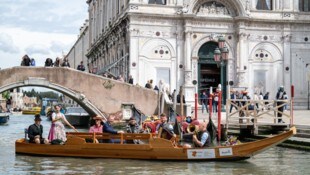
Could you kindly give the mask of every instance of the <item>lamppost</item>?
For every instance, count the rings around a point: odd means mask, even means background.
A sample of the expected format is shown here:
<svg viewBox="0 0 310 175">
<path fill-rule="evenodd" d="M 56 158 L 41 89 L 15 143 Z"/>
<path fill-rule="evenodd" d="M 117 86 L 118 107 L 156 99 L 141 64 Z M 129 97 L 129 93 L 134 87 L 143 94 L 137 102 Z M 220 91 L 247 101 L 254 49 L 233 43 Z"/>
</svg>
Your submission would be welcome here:
<svg viewBox="0 0 310 175">
<path fill-rule="evenodd" d="M 222 100 L 224 105 L 225 101 L 221 99 L 225 99 L 226 96 L 223 92 L 225 88 L 224 83 L 224 66 L 225 66 L 228 59 L 228 55 L 229 51 L 227 47 L 225 45 L 225 38 L 222 36 L 221 35 L 218 39 L 218 43 L 219 47 L 215 49 L 214 54 L 214 59 L 217 64 L 218 68 L 220 66 L 221 75 L 220 79 L 221 83 L 221 91 L 219 92 L 218 111 L 218 139 L 220 142 L 221 138 L 221 132 L 222 134 L 221 127 L 221 111 L 223 110 L 222 107 Z"/>
<path fill-rule="evenodd" d="M 225 38 L 222 36 L 221 35 L 218 39 L 218 43 L 219 47 L 215 49 L 214 54 L 214 59 L 217 64 L 218 67 L 220 67 L 221 77 L 220 76 L 221 90 L 223 93 L 224 89 L 224 66 L 225 66 L 228 59 L 228 55 L 229 51 L 227 47 L 225 45 Z M 223 98 L 223 104 L 227 102 L 226 101 L 224 97 L 226 97 L 226 95 L 224 93 L 222 100 Z"/>
</svg>

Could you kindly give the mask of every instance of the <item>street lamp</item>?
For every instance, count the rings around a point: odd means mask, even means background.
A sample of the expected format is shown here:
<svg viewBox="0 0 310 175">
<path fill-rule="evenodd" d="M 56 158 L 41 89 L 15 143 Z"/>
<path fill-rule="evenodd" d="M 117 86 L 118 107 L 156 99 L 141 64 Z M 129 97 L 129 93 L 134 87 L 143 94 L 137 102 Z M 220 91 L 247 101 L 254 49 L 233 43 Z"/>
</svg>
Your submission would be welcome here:
<svg viewBox="0 0 310 175">
<path fill-rule="evenodd" d="M 226 95 L 221 92 L 223 92 L 225 88 L 224 87 L 224 67 L 228 59 L 228 55 L 229 51 L 227 47 L 225 45 L 225 39 L 223 36 L 219 36 L 218 41 L 218 45 L 219 47 L 214 50 L 214 59 L 217 64 L 218 68 L 220 65 L 221 71 L 221 80 L 220 78 L 221 84 L 221 91 L 219 94 L 219 99 L 218 103 L 219 107 L 218 116 L 218 139 L 220 142 L 221 138 L 221 112 L 223 109 L 221 108 L 225 106 L 221 106 L 223 100 L 223 105 L 225 102 L 224 100 L 221 99 L 225 99 Z"/>
<path fill-rule="evenodd" d="M 218 47 L 214 51 L 214 61 L 218 64 L 216 65 L 222 69 L 220 69 L 221 73 L 220 82 L 221 83 L 222 91 L 223 93 L 224 87 L 224 66 L 225 66 L 228 59 L 228 55 L 229 51 L 227 47 L 225 45 L 225 38 L 222 36 L 221 35 L 218 39 Z M 227 97 L 225 96 L 227 95 L 223 96 L 223 97 Z M 222 98 L 224 99 L 226 98 Z M 224 100 L 223 101 L 224 103 Z"/>
</svg>

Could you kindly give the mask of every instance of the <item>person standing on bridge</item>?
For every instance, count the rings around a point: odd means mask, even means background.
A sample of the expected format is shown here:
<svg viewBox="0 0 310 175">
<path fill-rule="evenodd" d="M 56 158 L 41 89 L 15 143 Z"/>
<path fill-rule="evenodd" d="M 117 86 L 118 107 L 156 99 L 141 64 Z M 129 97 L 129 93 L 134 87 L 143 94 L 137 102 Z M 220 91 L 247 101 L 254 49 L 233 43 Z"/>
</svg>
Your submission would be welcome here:
<svg viewBox="0 0 310 175">
<path fill-rule="evenodd" d="M 61 63 L 59 57 L 56 57 L 54 64 L 54 67 L 60 67 Z"/>
<path fill-rule="evenodd" d="M 64 67 L 70 67 L 70 64 L 67 58 L 64 58 L 64 61 L 61 66 Z"/>
<path fill-rule="evenodd" d="M 50 58 L 46 58 L 45 65 L 45 67 L 53 67 L 53 60 Z"/>
<path fill-rule="evenodd" d="M 36 64 L 35 63 L 35 59 L 33 58 L 31 58 L 30 66 L 31 64 L 31 66 L 35 66 Z"/>
<path fill-rule="evenodd" d="M 52 123 L 50 131 L 48 136 L 48 140 L 51 142 L 54 140 L 58 139 L 65 143 L 66 139 L 67 141 L 65 128 L 63 123 L 67 124 L 70 127 L 75 131 L 78 132 L 75 128 L 75 127 L 70 124 L 67 120 L 65 116 L 60 111 L 61 108 L 60 105 L 55 105 L 55 111 L 52 115 Z"/>
<path fill-rule="evenodd" d="M 83 62 L 82 60 L 78 66 L 77 65 L 77 70 L 81 71 L 85 71 L 85 65 L 84 67 Z"/>
<path fill-rule="evenodd" d="M 24 55 L 22 58 L 21 66 L 30 66 L 30 63 L 31 61 L 28 55 Z"/>
</svg>

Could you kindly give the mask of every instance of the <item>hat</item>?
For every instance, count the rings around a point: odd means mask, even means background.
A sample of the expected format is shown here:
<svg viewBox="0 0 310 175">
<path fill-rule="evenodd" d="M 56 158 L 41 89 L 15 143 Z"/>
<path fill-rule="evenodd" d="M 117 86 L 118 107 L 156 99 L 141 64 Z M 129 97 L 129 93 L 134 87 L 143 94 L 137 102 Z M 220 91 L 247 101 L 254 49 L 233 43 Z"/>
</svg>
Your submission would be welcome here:
<svg viewBox="0 0 310 175">
<path fill-rule="evenodd" d="M 98 116 L 96 116 L 91 119 L 95 120 L 102 120 L 102 117 Z"/>
<path fill-rule="evenodd" d="M 38 121 L 42 121 L 42 120 L 39 114 L 36 114 L 35 117 L 35 119 L 33 120 Z"/>
</svg>

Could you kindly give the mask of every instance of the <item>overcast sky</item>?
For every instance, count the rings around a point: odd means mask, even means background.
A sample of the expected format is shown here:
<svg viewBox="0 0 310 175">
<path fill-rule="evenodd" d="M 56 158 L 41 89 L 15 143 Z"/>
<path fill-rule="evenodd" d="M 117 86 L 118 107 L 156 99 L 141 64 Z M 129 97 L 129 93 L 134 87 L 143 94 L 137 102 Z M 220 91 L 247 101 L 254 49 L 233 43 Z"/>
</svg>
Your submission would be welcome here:
<svg viewBox="0 0 310 175">
<path fill-rule="evenodd" d="M 80 28 L 88 17 L 88 6 L 85 0 L 0 0 L 0 68 L 2 69 L 21 65 L 21 57 L 26 54 L 31 58 L 35 58 L 37 66 L 43 66 L 46 58 L 50 56 L 54 61 L 56 57 L 68 52 L 77 39 Z"/>
</svg>

